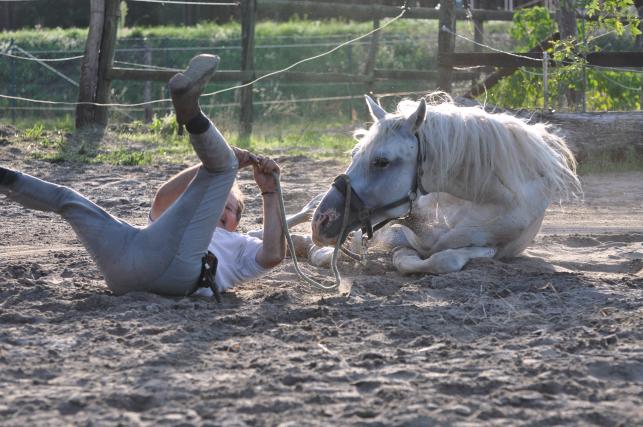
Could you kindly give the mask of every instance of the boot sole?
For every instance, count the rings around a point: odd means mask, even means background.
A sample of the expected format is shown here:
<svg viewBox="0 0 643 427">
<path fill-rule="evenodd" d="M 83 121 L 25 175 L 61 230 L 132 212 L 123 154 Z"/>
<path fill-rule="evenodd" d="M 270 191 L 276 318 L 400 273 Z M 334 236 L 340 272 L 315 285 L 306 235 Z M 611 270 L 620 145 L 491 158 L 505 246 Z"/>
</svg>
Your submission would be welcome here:
<svg viewBox="0 0 643 427">
<path fill-rule="evenodd" d="M 216 71 L 220 60 L 218 56 L 206 54 L 202 54 L 197 56 L 191 60 L 185 72 L 179 73 L 171 78 L 168 85 L 171 92 L 179 94 L 190 90 L 197 87 L 202 88 L 209 80 Z"/>
</svg>

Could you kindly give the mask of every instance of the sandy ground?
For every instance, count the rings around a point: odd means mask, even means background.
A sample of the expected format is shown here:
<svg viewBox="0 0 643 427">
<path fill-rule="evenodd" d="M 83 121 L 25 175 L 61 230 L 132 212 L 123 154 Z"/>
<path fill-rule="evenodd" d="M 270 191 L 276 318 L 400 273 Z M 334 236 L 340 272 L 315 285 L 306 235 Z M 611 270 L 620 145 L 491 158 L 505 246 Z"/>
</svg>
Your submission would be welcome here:
<svg viewBox="0 0 643 427">
<path fill-rule="evenodd" d="M 394 271 L 388 255 L 373 249 L 364 265 L 341 262 L 341 273 L 354 283 L 351 297 L 320 293 L 299 282 L 289 261 L 261 280 L 243 285 L 224 295 L 223 304 L 200 298 L 175 299 L 140 293 L 116 297 L 106 289 L 101 276 L 69 227 L 55 215 L 26 211 L 2 198 L 0 212 L 0 424 L 14 426 L 86 425 L 177 425 L 290 426 L 324 425 L 387 426 L 468 425 L 572 425 L 631 426 L 643 423 L 643 173 L 584 176 L 585 202 L 551 207 L 542 232 L 524 256 L 506 261 L 474 260 L 461 272 L 440 276 L 402 276 Z M 17 148 L 0 146 L 2 163 L 79 190 L 124 219 L 142 226 L 155 188 L 181 167 L 119 167 L 52 164 L 29 160 Z M 288 210 L 294 213 L 316 192 L 324 190 L 344 165 L 301 158 L 281 158 Z M 240 174 L 248 195 L 248 214 L 242 225 L 246 230 L 258 227 L 260 203 L 248 172 Z M 329 270 L 307 267 L 310 272 L 329 277 Z"/>
</svg>

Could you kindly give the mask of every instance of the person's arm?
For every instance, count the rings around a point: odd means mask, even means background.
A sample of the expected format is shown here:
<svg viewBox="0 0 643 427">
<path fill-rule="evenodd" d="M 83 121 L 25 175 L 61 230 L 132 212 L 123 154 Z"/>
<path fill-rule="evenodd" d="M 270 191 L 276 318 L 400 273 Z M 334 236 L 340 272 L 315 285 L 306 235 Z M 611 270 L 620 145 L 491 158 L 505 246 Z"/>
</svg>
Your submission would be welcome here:
<svg viewBox="0 0 643 427">
<path fill-rule="evenodd" d="M 280 216 L 280 210 L 278 196 L 276 189 L 276 183 L 273 173 L 279 174 L 280 170 L 278 165 L 273 160 L 259 157 L 257 164 L 253 164 L 255 180 L 262 193 L 263 205 L 263 240 L 261 249 L 257 252 L 256 259 L 257 263 L 262 267 L 268 269 L 276 266 L 285 258 L 285 239 Z"/>
<path fill-rule="evenodd" d="M 298 212 L 294 214 L 287 215 L 286 219 L 287 227 L 289 230 L 296 226 L 306 222 L 310 222 L 313 216 L 315 208 L 316 208 L 323 197 L 326 193 L 320 193 L 312 199 Z M 253 237 L 257 238 L 262 239 L 263 233 L 263 229 L 256 229 L 248 232 L 247 234 Z"/>
<path fill-rule="evenodd" d="M 176 201 L 181 194 L 185 191 L 197 172 L 201 164 L 199 163 L 182 171 L 163 184 L 157 191 L 153 200 L 150 215 L 151 220 L 155 220 Z M 246 150 L 231 146 L 239 163 L 239 168 L 247 167 L 257 161 L 256 156 Z"/>
</svg>

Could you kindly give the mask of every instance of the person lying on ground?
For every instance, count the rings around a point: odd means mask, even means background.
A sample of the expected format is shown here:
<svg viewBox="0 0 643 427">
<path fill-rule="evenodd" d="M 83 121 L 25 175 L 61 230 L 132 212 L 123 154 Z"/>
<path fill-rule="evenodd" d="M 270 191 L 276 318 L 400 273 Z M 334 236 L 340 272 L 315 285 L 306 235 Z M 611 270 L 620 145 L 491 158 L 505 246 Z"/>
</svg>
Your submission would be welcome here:
<svg viewBox="0 0 643 427">
<path fill-rule="evenodd" d="M 276 183 L 272 177 L 267 177 L 261 172 L 264 168 L 254 167 L 254 176 L 263 200 L 263 218 L 264 228 L 244 234 L 237 232 L 244 210 L 244 196 L 236 182 L 230 191 L 208 248 L 218 261 L 215 280 L 219 291 L 223 291 L 243 282 L 259 277 L 278 264 L 282 260 L 271 255 L 282 250 L 283 235 L 276 233 L 276 224 L 281 224 L 281 214 L 277 198 Z M 200 165 L 195 165 L 182 171 L 161 185 L 154 196 L 148 218 L 150 224 L 161 216 L 186 190 L 198 171 Z M 291 227 L 311 220 L 313 211 L 321 197 L 315 197 L 300 212 L 287 218 L 287 227 Z M 307 257 L 313 245 L 311 236 L 291 234 L 298 257 Z M 274 167 L 272 160 L 259 156 L 254 156 L 253 164 L 261 165 L 268 164 Z M 194 294 L 202 296 L 212 296 L 213 291 L 208 288 L 201 288 Z M 238 148 L 236 153 L 243 153 Z"/>
<path fill-rule="evenodd" d="M 274 161 L 228 145 L 223 136 L 201 110 L 198 101 L 205 85 L 217 68 L 219 57 L 211 55 L 198 55 L 192 59 L 186 71 L 176 75 L 168 82 L 178 123 L 186 126 L 193 148 L 202 163 L 166 183 L 157 193 L 150 214 L 150 223 L 145 227 L 135 227 L 115 217 L 74 190 L 48 182 L 14 170 L 0 168 L 0 193 L 30 209 L 56 213 L 69 223 L 98 266 L 109 289 L 118 295 L 134 291 L 146 291 L 166 295 L 181 296 L 190 295 L 202 287 L 208 287 L 215 293 L 241 281 L 259 277 L 280 263 L 285 255 L 284 235 L 278 212 L 275 176 L 281 171 Z M 230 195 L 238 168 L 253 166 L 255 180 L 263 196 L 264 220 L 263 240 L 252 240 L 238 233 L 231 234 L 238 223 L 238 199 Z M 208 249 L 218 252 L 218 269 Z"/>
</svg>

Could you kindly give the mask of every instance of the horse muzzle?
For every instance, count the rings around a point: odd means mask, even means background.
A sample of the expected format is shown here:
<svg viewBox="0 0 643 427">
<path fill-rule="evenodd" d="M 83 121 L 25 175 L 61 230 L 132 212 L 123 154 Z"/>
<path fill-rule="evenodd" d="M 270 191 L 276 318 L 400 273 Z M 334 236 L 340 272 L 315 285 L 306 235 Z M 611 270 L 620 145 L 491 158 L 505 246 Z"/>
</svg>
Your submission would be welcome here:
<svg viewBox="0 0 643 427">
<path fill-rule="evenodd" d="M 344 220 L 345 200 L 345 196 L 334 187 L 331 187 L 322 200 L 314 213 L 311 225 L 312 231 L 312 237 L 315 244 L 322 246 L 334 246 L 339 238 Z M 350 226 L 349 228 L 346 232 L 350 231 Z"/>
</svg>

